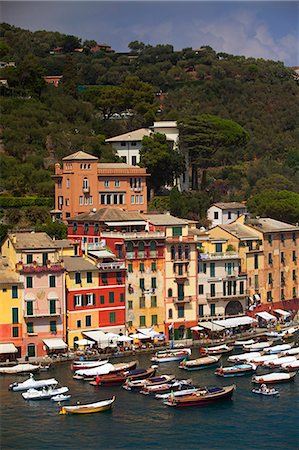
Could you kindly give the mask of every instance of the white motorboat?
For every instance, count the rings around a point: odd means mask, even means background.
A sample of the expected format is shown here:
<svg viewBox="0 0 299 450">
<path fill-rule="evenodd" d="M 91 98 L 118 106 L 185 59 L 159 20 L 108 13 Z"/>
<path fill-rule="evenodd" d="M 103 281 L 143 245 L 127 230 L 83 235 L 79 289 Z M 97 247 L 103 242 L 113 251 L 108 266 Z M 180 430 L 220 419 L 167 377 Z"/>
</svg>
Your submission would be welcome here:
<svg viewBox="0 0 299 450">
<path fill-rule="evenodd" d="M 299 370 L 299 360 L 297 360 L 292 362 L 281 364 L 281 368 L 284 370 L 292 371 L 297 370 Z"/>
<path fill-rule="evenodd" d="M 299 347 L 296 347 L 292 348 L 288 350 L 281 352 L 281 356 L 286 356 L 299 355 Z"/>
<path fill-rule="evenodd" d="M 71 395 L 70 395 L 59 394 L 51 398 L 52 401 L 57 402 L 65 401 L 70 399 L 71 397 Z"/>
<path fill-rule="evenodd" d="M 182 348 L 184 349 L 172 349 L 161 351 L 156 352 L 155 356 L 151 358 L 151 361 L 161 363 L 165 362 L 180 361 L 184 359 L 187 359 L 191 354 L 191 349 L 187 348 Z"/>
<path fill-rule="evenodd" d="M 200 350 L 200 354 L 203 355 L 203 354 L 212 355 L 222 354 L 231 352 L 233 350 L 233 346 L 229 346 L 225 344 L 221 345 L 220 345 L 212 347 L 201 347 Z"/>
<path fill-rule="evenodd" d="M 0 368 L 0 374 L 12 374 L 29 373 L 37 371 L 40 369 L 40 366 L 31 364 L 27 363 L 29 364 L 19 364 L 14 366 L 8 367 L 4 367 Z"/>
<path fill-rule="evenodd" d="M 239 340 L 235 341 L 232 345 L 235 347 L 243 347 L 245 345 L 250 345 L 255 343 L 255 340 L 251 339 L 247 340 Z"/>
<path fill-rule="evenodd" d="M 274 354 L 270 355 L 264 355 L 251 359 L 251 363 L 252 362 L 258 365 L 270 362 L 271 361 L 273 361 L 278 358 L 278 356 L 277 354 Z"/>
<path fill-rule="evenodd" d="M 267 354 L 273 354 L 280 353 L 284 351 L 290 350 L 292 346 L 289 344 L 280 344 L 282 345 L 278 345 L 271 347 L 263 349 L 265 350 L 263 351 Z"/>
<path fill-rule="evenodd" d="M 268 374 L 257 376 L 257 375 L 252 377 L 252 382 L 256 384 L 261 384 L 265 383 L 269 384 L 270 383 L 272 384 L 277 383 L 288 382 L 294 379 L 296 375 L 296 372 L 291 372 L 287 373 L 283 372 L 274 372 Z"/>
<path fill-rule="evenodd" d="M 265 366 L 272 367 L 278 367 L 282 365 L 283 364 L 291 363 L 297 361 L 297 358 L 294 356 L 286 356 L 284 357 L 278 358 L 272 361 L 270 361 L 266 363 L 264 363 Z"/>
<path fill-rule="evenodd" d="M 40 380 L 35 380 L 33 374 L 30 374 L 30 378 L 29 378 L 23 382 L 16 382 L 9 385 L 9 390 L 16 391 L 25 391 L 33 388 L 35 389 L 42 388 L 48 386 L 55 386 L 59 383 L 58 382 L 57 380 L 53 378 Z"/>
<path fill-rule="evenodd" d="M 23 398 L 26 400 L 39 400 L 48 399 L 57 395 L 64 394 L 70 390 L 66 387 L 56 388 L 52 388 L 50 387 L 48 388 L 44 388 L 41 390 L 34 389 L 30 389 L 26 392 L 22 393 Z"/>
<path fill-rule="evenodd" d="M 261 352 L 252 352 L 248 353 L 244 353 L 236 355 L 232 355 L 228 357 L 228 361 L 234 362 L 245 361 L 249 360 L 252 361 L 257 357 L 261 356 L 262 355 Z"/>
<path fill-rule="evenodd" d="M 108 374 L 111 373 L 116 373 L 122 371 L 133 369 L 135 367 L 136 367 L 137 362 L 135 361 L 131 361 L 127 363 L 121 363 L 115 364 L 107 363 L 93 368 L 76 370 L 75 374 L 72 378 L 78 379 L 82 379 L 90 377 L 90 378 L 94 377 Z"/>
<path fill-rule="evenodd" d="M 247 345 L 243 345 L 244 350 L 247 350 L 251 352 L 262 351 L 266 348 L 270 347 L 273 343 L 273 341 L 265 341 L 263 342 L 258 342 L 253 344 Z"/>
</svg>

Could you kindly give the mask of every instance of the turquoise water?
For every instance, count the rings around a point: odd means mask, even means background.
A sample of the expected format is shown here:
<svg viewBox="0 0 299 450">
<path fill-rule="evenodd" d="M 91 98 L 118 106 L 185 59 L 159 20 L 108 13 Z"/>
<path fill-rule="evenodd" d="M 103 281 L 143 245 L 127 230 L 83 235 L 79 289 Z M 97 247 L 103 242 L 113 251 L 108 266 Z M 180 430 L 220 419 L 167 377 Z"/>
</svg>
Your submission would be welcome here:
<svg viewBox="0 0 299 450">
<path fill-rule="evenodd" d="M 7 386 L 17 379 L 23 380 L 28 377 L 2 376 L 0 380 L 1 406 L 1 449 L 8 449 L 191 449 L 232 449 L 236 450 L 249 449 L 299 449 L 299 423 L 298 419 L 299 403 L 299 374 L 294 382 L 277 385 L 281 397 L 265 397 L 252 394 L 251 376 L 222 379 L 215 376 L 213 368 L 192 372 L 180 370 L 177 363 L 161 364 L 158 373 L 174 373 L 181 378 L 192 378 L 194 382 L 200 385 L 229 385 L 235 383 L 237 387 L 232 400 L 216 404 L 190 408 L 176 409 L 167 407 L 153 398 L 141 395 L 136 392 L 128 392 L 120 387 L 97 388 L 80 381 L 73 380 L 69 363 L 58 365 L 48 373 L 41 374 L 40 378 L 56 377 L 62 385 L 68 386 L 72 395 L 71 404 L 97 401 L 116 395 L 116 401 L 112 411 L 92 415 L 68 416 L 59 416 L 57 404 L 48 400 L 36 402 L 26 402 L 21 395 L 7 390 Z M 139 367 L 147 367 L 149 363 L 149 355 L 138 356 Z M 193 352 L 192 357 L 198 357 L 198 349 Z"/>
</svg>

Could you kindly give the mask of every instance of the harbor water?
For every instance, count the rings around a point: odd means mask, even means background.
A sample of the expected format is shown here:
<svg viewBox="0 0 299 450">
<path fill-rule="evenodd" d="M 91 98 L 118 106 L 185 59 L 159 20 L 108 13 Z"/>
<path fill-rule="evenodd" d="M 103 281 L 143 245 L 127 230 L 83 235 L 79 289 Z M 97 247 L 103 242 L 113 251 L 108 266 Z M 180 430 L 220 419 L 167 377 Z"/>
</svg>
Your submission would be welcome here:
<svg viewBox="0 0 299 450">
<path fill-rule="evenodd" d="M 197 371 L 189 372 L 179 369 L 177 362 L 160 364 L 157 374 L 173 373 L 180 378 L 192 378 L 193 382 L 201 386 L 216 386 L 236 384 L 237 388 L 231 400 L 211 405 L 178 409 L 168 407 L 152 397 L 144 396 L 136 392 L 127 392 L 121 387 L 94 387 L 85 382 L 72 379 L 71 363 L 58 364 L 48 372 L 42 373 L 35 378 L 44 378 L 55 377 L 61 385 L 69 387 L 72 398 L 65 404 L 88 403 L 117 396 L 112 411 L 88 415 L 59 415 L 59 406 L 50 400 L 38 401 L 25 401 L 20 393 L 8 391 L 8 385 L 13 382 L 25 380 L 29 376 L 4 376 L 0 377 L 1 411 L 1 435 L 0 448 L 4 450 L 9 449 L 138 449 L 199 449 L 203 450 L 224 449 L 236 450 L 249 449 L 299 449 L 299 374 L 293 382 L 275 385 L 280 392 L 280 397 L 266 397 L 252 394 L 251 375 L 231 378 L 221 378 L 214 375 L 215 367 Z M 150 363 L 150 355 L 139 356 L 122 359 L 127 361 L 137 359 L 139 367 L 148 367 Z M 199 350 L 194 349 L 192 358 L 199 357 Z M 222 358 L 223 366 L 226 362 L 226 358 Z"/>
</svg>

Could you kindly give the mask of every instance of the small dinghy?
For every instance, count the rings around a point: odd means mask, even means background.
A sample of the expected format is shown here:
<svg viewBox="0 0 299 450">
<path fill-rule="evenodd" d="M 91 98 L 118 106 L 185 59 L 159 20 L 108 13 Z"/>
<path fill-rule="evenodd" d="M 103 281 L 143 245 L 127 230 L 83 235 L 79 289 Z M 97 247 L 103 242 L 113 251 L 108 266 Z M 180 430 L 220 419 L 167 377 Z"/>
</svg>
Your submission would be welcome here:
<svg viewBox="0 0 299 450">
<path fill-rule="evenodd" d="M 265 383 L 269 384 L 288 382 L 294 380 L 295 376 L 296 376 L 296 372 L 291 372 L 287 373 L 283 372 L 273 372 L 275 373 L 271 373 L 259 376 L 253 376 L 252 378 L 252 382 L 256 384 L 261 384 Z"/>
<path fill-rule="evenodd" d="M 61 405 L 59 414 L 61 415 L 70 414 L 85 414 L 102 412 L 111 409 L 113 404 L 115 401 L 115 396 L 114 396 L 110 399 L 101 401 L 89 404 L 78 404 L 75 406 L 62 406 Z"/>
<path fill-rule="evenodd" d="M 262 395 L 267 396 L 278 396 L 281 394 L 276 389 L 272 388 L 268 388 L 266 384 L 262 384 L 259 389 L 253 389 L 252 392 L 253 393 Z"/>
<path fill-rule="evenodd" d="M 57 395 L 51 398 L 52 401 L 56 402 L 60 402 L 68 400 L 71 398 L 71 395 L 67 395 L 59 394 L 61 395 Z"/>
</svg>

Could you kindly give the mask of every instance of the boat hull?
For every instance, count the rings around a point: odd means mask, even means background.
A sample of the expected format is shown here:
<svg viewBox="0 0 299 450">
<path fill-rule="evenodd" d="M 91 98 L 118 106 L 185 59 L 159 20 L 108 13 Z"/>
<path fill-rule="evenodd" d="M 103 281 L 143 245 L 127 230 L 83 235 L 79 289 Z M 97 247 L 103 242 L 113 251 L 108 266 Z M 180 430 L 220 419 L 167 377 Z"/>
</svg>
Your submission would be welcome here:
<svg viewBox="0 0 299 450">
<path fill-rule="evenodd" d="M 108 401 L 98 402 L 98 406 L 96 406 L 97 404 L 84 405 L 75 407 L 70 407 L 62 406 L 60 410 L 60 415 L 73 414 L 88 414 L 102 412 L 106 411 L 111 409 L 113 404 L 115 400 L 114 396 L 112 399 Z"/>
<path fill-rule="evenodd" d="M 180 398 L 175 398 L 173 399 L 169 398 L 169 400 L 164 402 L 167 406 L 177 407 L 178 408 L 184 407 L 199 406 L 215 403 L 217 402 L 231 399 L 232 396 L 235 389 L 235 385 L 223 389 L 225 391 L 217 394 L 213 394 L 203 395 L 202 396 L 195 394 L 188 396 Z"/>
</svg>

